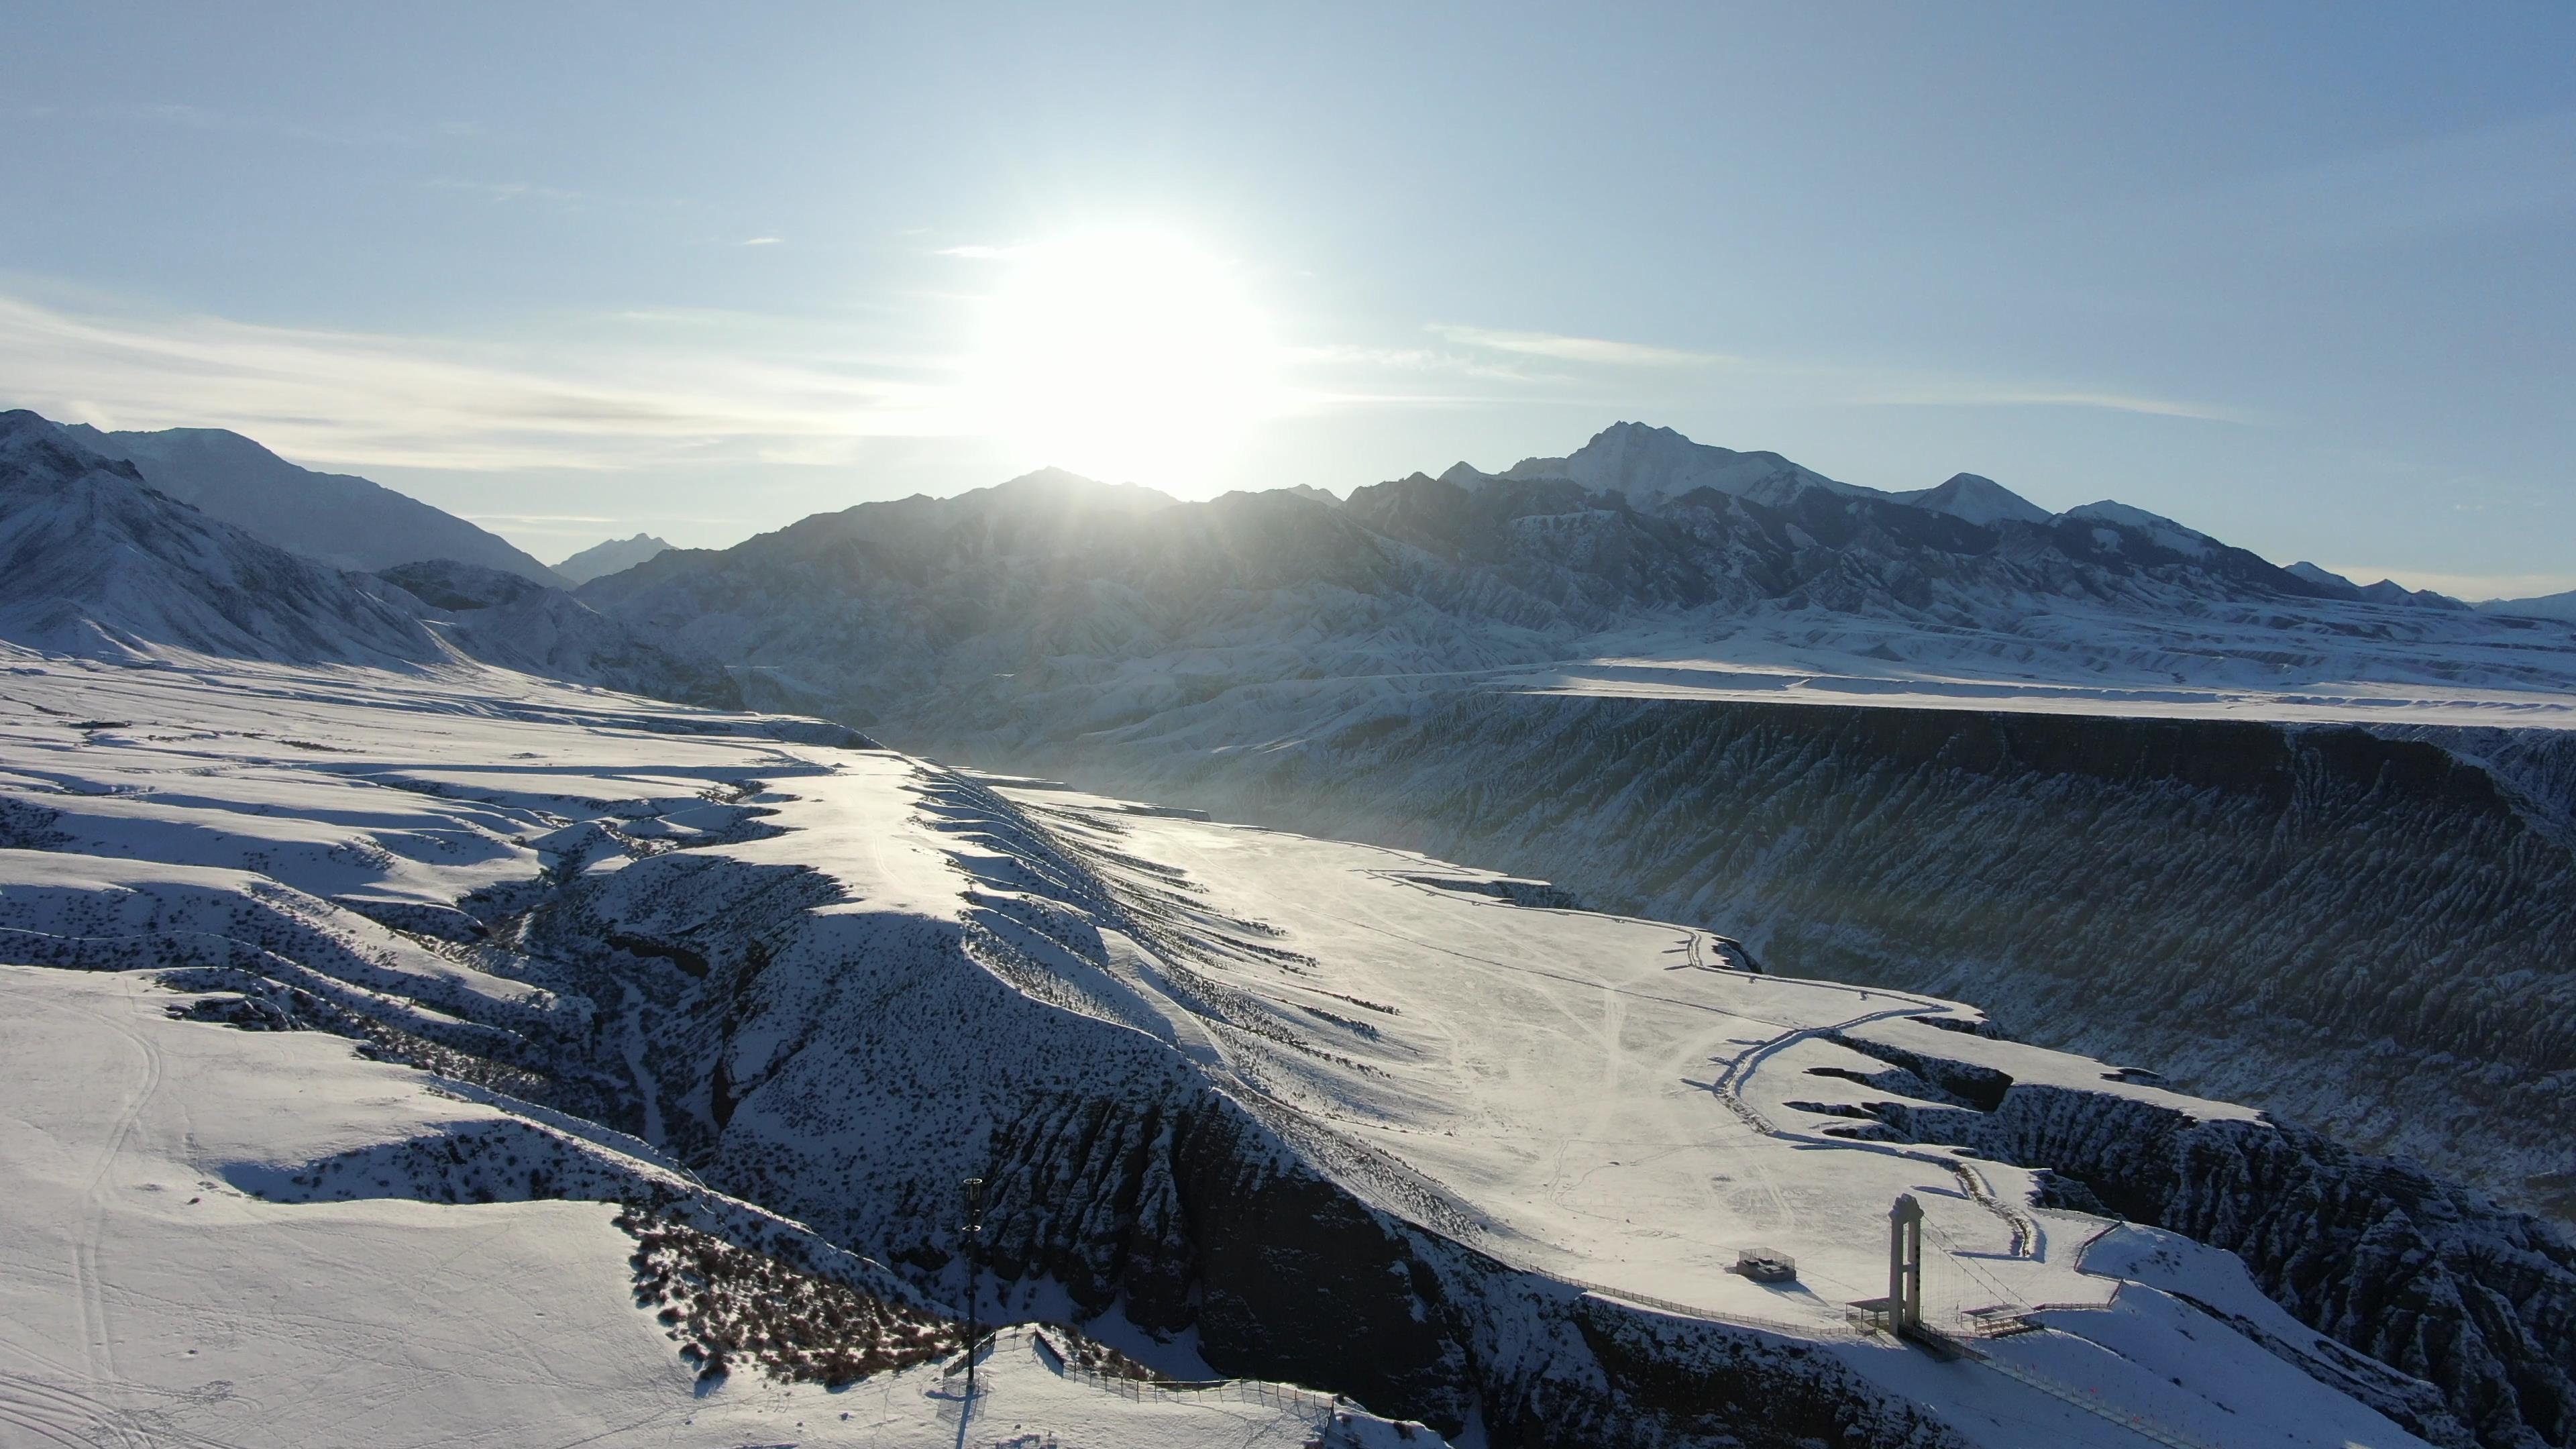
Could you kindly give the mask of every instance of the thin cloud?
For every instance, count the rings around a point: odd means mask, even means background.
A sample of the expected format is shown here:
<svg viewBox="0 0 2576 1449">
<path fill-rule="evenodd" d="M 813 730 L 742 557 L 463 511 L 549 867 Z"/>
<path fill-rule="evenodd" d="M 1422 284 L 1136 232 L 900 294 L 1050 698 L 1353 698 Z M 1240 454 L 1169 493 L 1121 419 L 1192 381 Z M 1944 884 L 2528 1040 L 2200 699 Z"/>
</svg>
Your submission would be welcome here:
<svg viewBox="0 0 2576 1449">
<path fill-rule="evenodd" d="M 1798 360 L 1765 359 L 1609 339 L 1435 324 L 1427 330 L 1463 346 L 1575 364 L 1627 368 L 1723 368 L 1739 383 L 1767 385 L 1803 395 L 1803 403 L 1875 406 L 2013 407 L 2032 406 L 2090 408 L 2152 416 L 2241 423 L 2253 420 L 2238 410 L 2188 400 L 2077 385 L 2033 383 Z M 1393 368 L 1430 366 L 1449 361 L 1442 354 L 1395 350 L 1373 353 L 1345 351 L 1340 360 Z M 1498 381 L 1561 385 L 1568 379 L 1539 375 L 1518 377 L 1501 370 L 1476 374 Z"/>
<path fill-rule="evenodd" d="M 1693 367 L 1739 365 L 1744 360 L 1721 354 L 1598 338 L 1538 332 L 1512 331 L 1433 323 L 1428 330 L 1455 343 L 1497 351 L 1576 362 L 1629 367 Z"/>
<path fill-rule="evenodd" d="M 769 246 L 782 244 L 782 238 L 775 236 L 758 236 L 742 240 L 739 244 L 746 247 Z"/>
<path fill-rule="evenodd" d="M 612 347 L 542 353 L 429 339 L 272 327 L 203 316 L 139 318 L 75 313 L 0 295 L 0 395 L 56 416 L 124 429 L 213 424 L 236 428 L 299 460 L 323 464 L 477 470 L 634 467 L 681 460 L 750 459 L 765 450 L 849 438 L 953 435 L 961 429 L 953 390 L 939 378 L 695 350 L 665 351 Z"/>
<path fill-rule="evenodd" d="M 2140 394 L 2018 386 L 2012 384 L 1957 381 L 1853 397 L 1850 401 L 1866 405 L 1962 407 L 2079 407 L 2154 416 L 2234 423 L 2252 422 L 2249 414 L 2213 405 Z"/>
<path fill-rule="evenodd" d="M 584 191 L 519 182 L 498 183 L 452 178 L 436 178 L 425 183 L 430 189 L 474 195 L 495 203 L 506 203 L 527 199 L 564 203 L 579 203 L 595 199 Z"/>
</svg>

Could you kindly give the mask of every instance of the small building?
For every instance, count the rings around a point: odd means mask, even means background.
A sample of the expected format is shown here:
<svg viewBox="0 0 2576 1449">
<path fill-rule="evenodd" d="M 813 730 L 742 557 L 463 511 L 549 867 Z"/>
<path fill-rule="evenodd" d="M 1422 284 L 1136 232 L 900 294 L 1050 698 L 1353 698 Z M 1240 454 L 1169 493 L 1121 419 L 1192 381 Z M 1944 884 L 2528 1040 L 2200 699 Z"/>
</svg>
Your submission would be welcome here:
<svg viewBox="0 0 2576 1449">
<path fill-rule="evenodd" d="M 1768 1247 L 1748 1247 L 1740 1251 L 1733 1271 L 1753 1281 L 1769 1283 L 1784 1283 L 1796 1281 L 1795 1261 L 1790 1255 Z"/>
</svg>

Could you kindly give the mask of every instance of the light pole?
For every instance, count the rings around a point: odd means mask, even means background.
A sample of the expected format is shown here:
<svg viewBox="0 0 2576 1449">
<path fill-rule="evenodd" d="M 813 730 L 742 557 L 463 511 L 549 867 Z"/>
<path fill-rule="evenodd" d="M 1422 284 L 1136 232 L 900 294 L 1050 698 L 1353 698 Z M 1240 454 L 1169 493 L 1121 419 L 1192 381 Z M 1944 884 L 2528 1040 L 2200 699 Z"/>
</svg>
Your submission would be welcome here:
<svg viewBox="0 0 2576 1449">
<path fill-rule="evenodd" d="M 967 1219 L 962 1228 L 968 1283 L 967 1367 L 968 1371 L 965 1412 L 970 1415 L 976 1387 L 976 1355 L 978 1330 L 976 1252 L 982 1230 L 985 1179 L 971 1176 L 962 1180 Z"/>
</svg>

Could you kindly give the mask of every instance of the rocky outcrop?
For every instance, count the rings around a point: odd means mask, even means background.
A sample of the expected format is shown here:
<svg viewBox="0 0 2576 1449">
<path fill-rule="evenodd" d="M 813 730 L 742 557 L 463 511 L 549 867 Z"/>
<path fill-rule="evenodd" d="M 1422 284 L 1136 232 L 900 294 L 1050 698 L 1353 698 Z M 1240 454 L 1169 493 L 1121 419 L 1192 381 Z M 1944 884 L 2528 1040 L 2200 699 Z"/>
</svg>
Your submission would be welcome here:
<svg viewBox="0 0 2576 1449">
<path fill-rule="evenodd" d="M 2576 1243 L 2535 1218 L 2505 1211 L 2483 1195 L 2441 1182 L 2409 1163 L 2357 1154 L 2310 1131 L 2263 1122 L 2198 1121 L 2176 1110 L 2105 1094 L 2013 1083 L 1987 1110 L 1900 1100 L 1871 1103 L 1866 1110 L 1906 1140 L 1957 1145 L 1995 1159 L 2052 1169 L 2075 1205 L 2158 1226 L 2236 1253 L 2267 1293 L 2301 1320 L 2379 1362 L 2438 1388 L 2451 1415 L 2491 1449 L 2564 1444 L 2576 1437 Z M 2439 1443 L 2438 1429 L 2394 1394 L 2373 1405 Z M 1847 1044 L 1912 1070 L 1920 1060 L 1869 1041 L 1845 1039 Z"/>
</svg>

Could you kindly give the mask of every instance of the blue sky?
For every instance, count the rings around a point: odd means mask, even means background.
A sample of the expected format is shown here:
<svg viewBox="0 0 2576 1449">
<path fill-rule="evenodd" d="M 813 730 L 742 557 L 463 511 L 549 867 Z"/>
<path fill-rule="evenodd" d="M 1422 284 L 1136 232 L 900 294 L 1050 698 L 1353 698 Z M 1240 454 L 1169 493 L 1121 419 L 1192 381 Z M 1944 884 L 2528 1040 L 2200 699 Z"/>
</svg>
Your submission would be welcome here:
<svg viewBox="0 0 2576 1449">
<path fill-rule="evenodd" d="M 2052 507 L 2117 496 L 2267 553 L 2484 595 L 2576 587 L 2576 66 L 2576 6 L 2211 6 L 1349 7 L 507 7 L 59 6 L 6 2 L 0 92 L 0 401 L 113 426 L 230 425 L 310 464 L 365 473 L 492 526 L 545 557 L 635 528 L 709 545 L 864 499 L 979 487 L 1045 460 L 956 402 L 975 367 L 980 310 L 1032 243 L 1128 228 L 1186 240 L 1267 319 L 1287 403 L 1165 487 L 1185 495 L 1307 482 L 1339 490 L 1414 470 L 1564 452 L 1610 421 L 1636 417 L 1885 488 L 1981 471 Z"/>
</svg>

